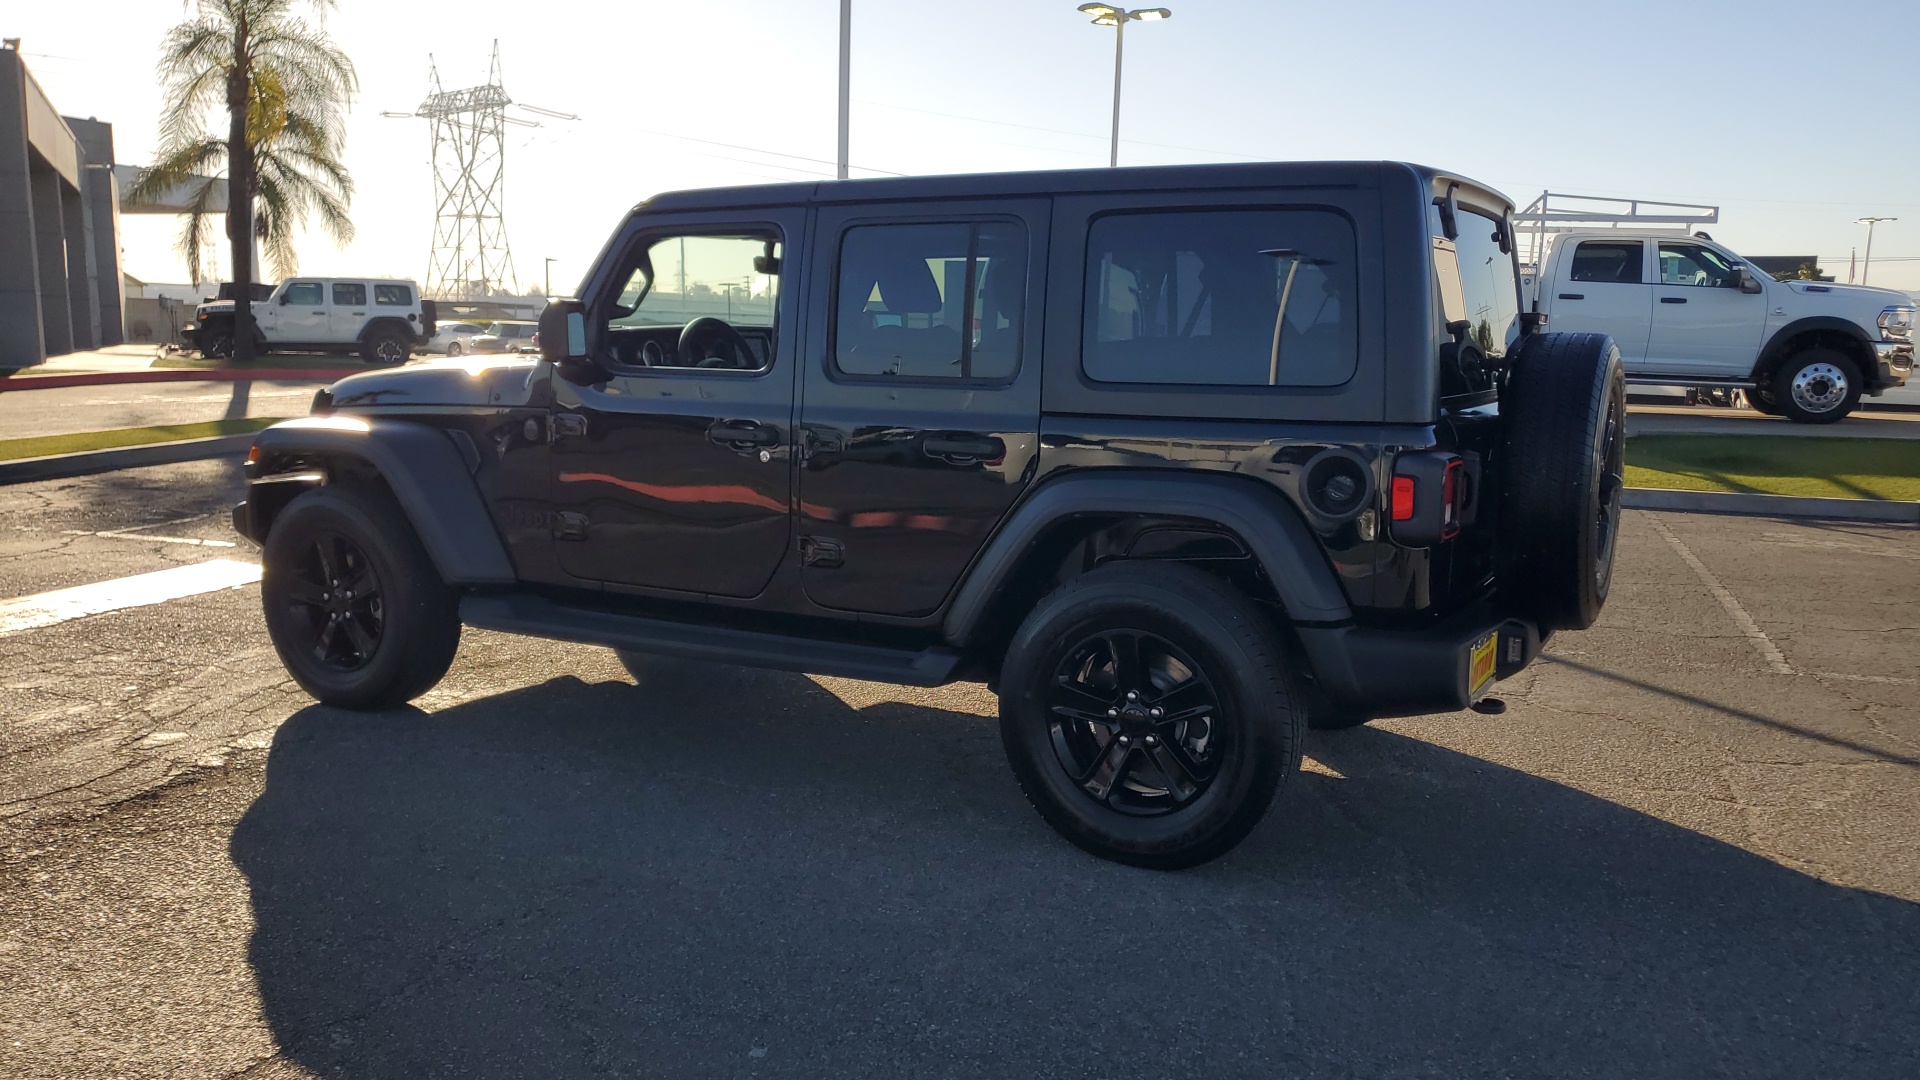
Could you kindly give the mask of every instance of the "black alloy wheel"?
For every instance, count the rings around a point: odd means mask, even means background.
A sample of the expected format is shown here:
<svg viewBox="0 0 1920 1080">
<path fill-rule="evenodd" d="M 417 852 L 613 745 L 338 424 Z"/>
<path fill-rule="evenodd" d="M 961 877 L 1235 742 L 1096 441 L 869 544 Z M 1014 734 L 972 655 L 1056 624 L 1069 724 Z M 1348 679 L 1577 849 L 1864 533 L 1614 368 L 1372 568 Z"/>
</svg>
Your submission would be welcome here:
<svg viewBox="0 0 1920 1080">
<path fill-rule="evenodd" d="M 206 337 L 202 349 L 202 355 L 208 358 L 227 360 L 234 356 L 235 348 L 234 334 L 229 330 L 214 330 Z"/>
<path fill-rule="evenodd" d="M 1214 780 L 1229 732 L 1222 720 L 1218 693 L 1190 656 L 1164 637 L 1140 630 L 1120 629 L 1095 632 L 1068 650 L 1056 670 L 1048 701 L 1050 739 L 1058 762 L 1093 802 L 1121 813 L 1149 816 L 1173 812 L 1201 795 Z"/>
<path fill-rule="evenodd" d="M 1009 762 L 1031 805 L 1066 839 L 1101 858 L 1157 869 L 1188 868 L 1226 853 L 1256 826 L 1300 758 L 1305 709 L 1273 617 L 1225 581 L 1189 566 L 1143 561 L 1111 564 L 1078 576 L 1036 605 L 1009 643 L 999 686 L 1002 740 Z"/>
<path fill-rule="evenodd" d="M 381 708 L 406 702 L 435 685 L 452 664 L 460 640 L 459 591 L 445 584 L 405 514 L 383 484 L 343 480 L 299 494 L 274 519 L 263 546 L 261 598 L 268 631 L 283 664 L 303 689 L 325 704 L 357 709 Z"/>
<path fill-rule="evenodd" d="M 316 664 L 344 673 L 363 669 L 374 657 L 385 635 L 386 623 L 379 579 L 366 554 L 350 539 L 337 533 L 323 532 L 313 538 L 304 557 L 296 564 L 286 592 L 294 626 L 304 628 L 308 641 L 305 646 Z"/>
</svg>

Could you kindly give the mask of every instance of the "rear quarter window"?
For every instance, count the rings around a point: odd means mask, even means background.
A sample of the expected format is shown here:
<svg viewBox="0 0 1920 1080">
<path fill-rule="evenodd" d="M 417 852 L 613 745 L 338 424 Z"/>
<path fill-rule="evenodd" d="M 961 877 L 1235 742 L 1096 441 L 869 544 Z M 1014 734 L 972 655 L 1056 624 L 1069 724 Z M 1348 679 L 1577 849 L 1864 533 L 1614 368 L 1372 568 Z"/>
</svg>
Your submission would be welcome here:
<svg viewBox="0 0 1920 1080">
<path fill-rule="evenodd" d="M 1089 230 L 1082 366 L 1089 379 L 1108 383 L 1317 387 L 1338 386 L 1352 378 L 1358 362 L 1356 245 L 1353 227 L 1345 217 L 1329 210 L 1260 208 L 1112 214 L 1095 219 Z"/>
<path fill-rule="evenodd" d="M 410 306 L 413 301 L 412 290 L 408 285 L 374 284 L 375 304 L 394 306 Z"/>
</svg>

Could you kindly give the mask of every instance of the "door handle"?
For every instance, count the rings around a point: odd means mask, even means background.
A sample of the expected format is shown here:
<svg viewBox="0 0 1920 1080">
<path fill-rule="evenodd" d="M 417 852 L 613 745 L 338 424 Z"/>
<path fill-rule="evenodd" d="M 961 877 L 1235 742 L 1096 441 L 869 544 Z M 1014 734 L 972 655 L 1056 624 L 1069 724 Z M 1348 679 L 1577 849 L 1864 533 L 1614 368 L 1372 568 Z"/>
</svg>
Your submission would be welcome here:
<svg viewBox="0 0 1920 1080">
<path fill-rule="evenodd" d="M 1559 293 L 1557 299 L 1566 300 L 1584 300 L 1584 294 L 1572 293 Z"/>
<path fill-rule="evenodd" d="M 777 444 L 781 438 L 778 429 L 768 425 L 750 421 L 719 421 L 709 427 L 708 436 L 710 440 L 735 446 L 771 446 Z"/>
<path fill-rule="evenodd" d="M 928 436 L 923 443 L 924 452 L 929 456 L 951 460 L 964 459 L 971 461 L 994 460 L 1004 457 L 1005 445 L 1001 438 L 968 434 L 968 435 Z"/>
<path fill-rule="evenodd" d="M 1660 302 L 1666 304 L 1684 304 L 1688 302 L 1686 298 L 1678 297 L 1661 297 Z"/>
</svg>

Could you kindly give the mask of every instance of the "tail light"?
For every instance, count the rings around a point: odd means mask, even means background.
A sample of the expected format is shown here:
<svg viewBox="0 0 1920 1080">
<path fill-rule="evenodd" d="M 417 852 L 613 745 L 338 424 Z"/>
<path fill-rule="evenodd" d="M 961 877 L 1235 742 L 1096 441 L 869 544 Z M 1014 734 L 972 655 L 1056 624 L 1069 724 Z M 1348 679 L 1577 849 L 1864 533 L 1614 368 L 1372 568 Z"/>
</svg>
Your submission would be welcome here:
<svg viewBox="0 0 1920 1080">
<path fill-rule="evenodd" d="M 1469 510 L 1472 484 L 1461 457 L 1450 453 L 1427 452 L 1403 455 L 1395 460 L 1389 508 L 1393 539 L 1404 546 L 1421 547 L 1452 538 L 1458 534 Z"/>
</svg>

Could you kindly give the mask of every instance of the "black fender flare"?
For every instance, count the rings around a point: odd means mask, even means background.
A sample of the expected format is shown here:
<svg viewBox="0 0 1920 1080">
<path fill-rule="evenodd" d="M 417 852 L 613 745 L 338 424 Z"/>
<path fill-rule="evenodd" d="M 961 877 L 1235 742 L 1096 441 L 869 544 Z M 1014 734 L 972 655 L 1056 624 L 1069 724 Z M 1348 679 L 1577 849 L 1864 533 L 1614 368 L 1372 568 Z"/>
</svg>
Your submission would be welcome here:
<svg viewBox="0 0 1920 1080">
<path fill-rule="evenodd" d="M 1785 325 L 1771 335 L 1759 353 L 1752 375 L 1762 386 L 1777 366 L 1787 358 L 1788 342 L 1801 334 L 1814 331 L 1837 332 L 1854 339 L 1870 358 L 1873 353 L 1873 338 L 1856 323 L 1838 316 L 1812 316 L 1799 319 Z M 1874 370 L 1862 370 L 1861 375 L 1870 381 L 1876 380 L 1878 372 Z"/>
<path fill-rule="evenodd" d="M 338 416 L 295 419 L 262 430 L 256 438 L 248 477 L 256 483 L 268 480 L 276 471 L 276 459 L 352 458 L 370 465 L 390 487 L 445 582 L 458 585 L 511 585 L 518 577 L 463 455 L 446 432 L 415 421 Z"/>
<path fill-rule="evenodd" d="M 414 325 L 403 318 L 392 316 L 377 316 L 369 321 L 363 326 L 356 339 L 356 343 L 364 343 L 371 335 L 389 328 L 396 329 L 406 337 L 410 342 L 419 340 L 419 334 Z"/>
<path fill-rule="evenodd" d="M 1063 519 L 1080 515 L 1136 514 L 1197 519 L 1231 530 L 1246 544 L 1268 574 L 1288 617 L 1297 624 L 1331 625 L 1349 623 L 1353 612 L 1319 541 L 1284 495 L 1251 479 L 1216 474 L 1105 470 L 1072 473 L 1043 483 L 1020 504 L 976 560 L 945 616 L 942 632 L 949 643 L 962 646 L 969 641 L 1005 582 L 1017 571 L 1025 555 L 1048 528 Z"/>
</svg>

